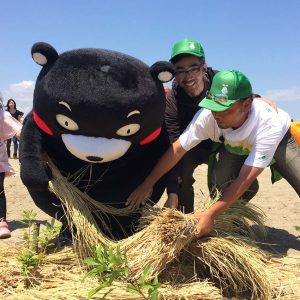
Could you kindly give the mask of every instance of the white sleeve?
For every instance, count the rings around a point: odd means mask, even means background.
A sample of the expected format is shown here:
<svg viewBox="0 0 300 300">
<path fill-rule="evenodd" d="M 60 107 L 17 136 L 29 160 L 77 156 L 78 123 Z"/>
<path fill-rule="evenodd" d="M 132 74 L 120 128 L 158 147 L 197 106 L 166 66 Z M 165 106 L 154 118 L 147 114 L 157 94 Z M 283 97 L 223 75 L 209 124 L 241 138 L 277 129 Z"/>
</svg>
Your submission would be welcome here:
<svg viewBox="0 0 300 300">
<path fill-rule="evenodd" d="M 261 168 L 268 167 L 271 162 L 273 158 L 275 152 L 278 146 L 282 139 L 283 134 L 281 126 L 274 126 L 274 122 L 272 125 L 265 128 L 265 129 L 258 133 L 256 141 L 254 145 L 245 162 L 245 165 Z"/>
<path fill-rule="evenodd" d="M 1 111 L 0 114 L 0 133 L 1 139 L 5 140 L 11 138 L 19 131 L 21 131 L 22 127 L 22 124 L 13 117 L 12 117 L 10 113 L 6 111 Z"/>
<path fill-rule="evenodd" d="M 188 126 L 182 134 L 180 135 L 179 140 L 182 147 L 187 151 L 188 151 L 200 143 L 200 142 L 209 138 L 209 125 L 211 117 L 210 113 L 208 114 L 206 110 L 201 109 L 201 110 L 197 112 L 192 120 Z"/>
</svg>

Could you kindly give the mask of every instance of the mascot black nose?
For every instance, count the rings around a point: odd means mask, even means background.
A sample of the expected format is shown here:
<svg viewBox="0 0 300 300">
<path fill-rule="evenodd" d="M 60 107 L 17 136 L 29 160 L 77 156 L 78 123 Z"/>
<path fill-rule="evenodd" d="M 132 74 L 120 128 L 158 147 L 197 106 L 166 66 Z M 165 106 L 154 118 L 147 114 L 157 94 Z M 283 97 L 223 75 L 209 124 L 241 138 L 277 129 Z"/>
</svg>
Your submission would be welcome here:
<svg viewBox="0 0 300 300">
<path fill-rule="evenodd" d="M 86 158 L 90 161 L 99 162 L 103 160 L 103 158 L 95 156 L 87 156 Z"/>
</svg>

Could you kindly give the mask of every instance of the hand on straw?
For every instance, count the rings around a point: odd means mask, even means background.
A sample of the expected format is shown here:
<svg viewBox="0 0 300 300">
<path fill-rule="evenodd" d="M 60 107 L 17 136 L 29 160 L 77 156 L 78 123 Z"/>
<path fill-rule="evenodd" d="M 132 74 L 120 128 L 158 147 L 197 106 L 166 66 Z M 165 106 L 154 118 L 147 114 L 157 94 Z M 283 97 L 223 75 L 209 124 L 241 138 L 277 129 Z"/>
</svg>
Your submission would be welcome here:
<svg viewBox="0 0 300 300">
<path fill-rule="evenodd" d="M 195 237 L 198 238 L 202 237 L 209 234 L 214 228 L 214 219 L 212 215 L 206 211 L 202 211 L 204 212 L 195 212 L 193 215 L 196 220 L 196 230 Z"/>
<path fill-rule="evenodd" d="M 153 190 L 153 187 L 148 184 L 145 181 L 135 189 L 130 195 L 127 200 L 126 204 L 130 210 L 138 209 L 142 203 L 143 206 L 147 201 L 147 197 L 148 199 L 151 195 Z"/>
</svg>

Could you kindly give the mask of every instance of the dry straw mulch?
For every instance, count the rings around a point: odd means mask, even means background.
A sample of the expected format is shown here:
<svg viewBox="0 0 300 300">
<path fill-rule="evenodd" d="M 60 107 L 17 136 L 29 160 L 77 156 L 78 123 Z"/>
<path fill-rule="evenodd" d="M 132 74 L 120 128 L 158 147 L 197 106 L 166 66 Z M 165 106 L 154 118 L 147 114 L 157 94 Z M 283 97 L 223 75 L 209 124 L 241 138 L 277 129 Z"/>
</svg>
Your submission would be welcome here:
<svg viewBox="0 0 300 300">
<path fill-rule="evenodd" d="M 85 273 L 78 263 L 76 254 L 70 246 L 48 255 L 46 260 L 39 269 L 39 273 L 34 277 L 30 279 L 33 285 L 30 289 L 24 289 L 24 279 L 20 272 L 20 267 L 17 259 L 20 249 L 7 249 L 1 248 L 0 265 L 1 274 L 0 275 L 0 293 L 1 299 L 31 299 L 45 300 L 54 299 L 66 299 L 70 300 L 81 299 L 87 299 L 87 294 L 89 290 L 96 286 L 96 281 L 89 279 L 83 280 Z M 222 299 L 219 290 L 206 280 L 185 284 L 180 284 L 176 286 L 171 286 L 165 283 L 160 289 L 161 299 Z M 140 296 L 127 293 L 124 283 L 119 282 L 115 284 L 115 288 L 109 295 L 107 299 L 142 299 Z M 101 296 L 96 295 L 92 299 L 101 299 Z M 6 253 L 6 255 L 1 254 Z"/>
<path fill-rule="evenodd" d="M 216 222 L 213 236 L 194 242 L 195 224 L 192 215 L 185 215 L 176 210 L 153 208 L 148 207 L 145 211 L 141 230 L 129 238 L 117 242 L 113 241 L 102 234 L 97 225 L 97 210 L 113 215 L 128 214 L 126 210 L 118 210 L 104 205 L 90 198 L 76 188 L 65 178 L 61 176 L 55 167 L 49 161 L 54 178 L 51 185 L 51 189 L 61 200 L 65 207 L 66 215 L 70 223 L 75 224 L 76 230 L 74 234 L 74 249 L 67 248 L 48 255 L 44 264 L 40 266 L 34 277 L 29 279 L 34 286 L 29 289 L 24 289 L 20 268 L 17 258 L 19 249 L 1 249 L 0 256 L 1 281 L 0 290 L 0 295 L 6 299 L 86 299 L 88 291 L 96 286 L 96 282 L 89 279 L 82 282 L 84 271 L 82 267 L 82 260 L 86 257 L 91 255 L 95 244 L 109 247 L 118 245 L 126 251 L 132 275 L 138 277 L 146 265 L 151 265 L 153 269 L 152 276 L 158 275 L 162 285 L 159 290 L 160 299 L 223 299 L 224 295 L 240 297 L 238 299 L 300 299 L 300 258 L 290 259 L 273 259 L 254 244 L 252 238 L 256 234 L 252 230 L 251 224 L 255 224 L 263 228 L 263 214 L 255 207 L 238 203 L 226 211 Z M 125 283 L 118 282 L 106 299 L 141 299 L 141 297 L 126 292 Z M 101 299 L 101 294 L 97 294 L 93 299 Z"/>
<path fill-rule="evenodd" d="M 0 299 L 40 299 L 66 299 L 70 300 L 81 299 L 87 299 L 87 294 L 89 290 L 96 286 L 96 282 L 90 279 L 82 280 L 86 272 L 80 266 L 74 250 L 70 247 L 66 247 L 48 255 L 46 260 L 39 268 L 34 278 L 30 278 L 33 285 L 30 289 L 24 289 L 24 278 L 21 274 L 20 267 L 17 257 L 20 252 L 20 248 L 0 248 Z M 244 277 L 244 284 L 253 284 L 247 282 L 246 266 L 239 265 L 239 258 L 232 258 L 237 259 L 235 269 L 229 257 L 237 250 L 236 246 L 226 257 L 223 252 L 221 257 L 211 258 L 210 263 L 202 263 L 203 258 L 209 259 L 203 254 L 195 260 L 188 252 L 184 252 L 163 271 L 159 277 L 162 286 L 159 290 L 161 299 L 224 299 L 219 285 L 220 281 L 228 283 L 222 287 L 231 291 L 231 285 L 242 283 L 238 276 Z M 300 299 L 300 256 L 298 257 L 272 258 L 264 262 L 266 281 L 270 283 L 272 294 L 263 296 L 255 297 L 248 291 L 241 299 L 278 299 L 293 300 Z M 108 295 L 107 299 L 142 299 L 141 297 L 125 292 L 125 283 L 118 282 L 112 293 Z M 202 242 L 208 247 L 219 245 L 222 240 L 212 238 Z M 204 278 L 207 267 L 213 275 L 210 280 Z M 199 246 L 193 243 L 188 249 L 192 252 Z M 94 296 L 94 299 L 101 299 L 101 294 Z M 214 279 L 221 277 L 225 277 L 219 281 Z M 196 262 L 200 258 L 201 264 Z M 220 269 L 220 265 L 224 267 L 224 270 Z M 232 267 L 231 271 L 226 266 Z M 235 271 L 240 274 L 235 276 Z M 252 257 L 248 257 L 250 262 Z M 253 255 L 257 258 L 254 251 Z M 251 278 L 255 277 L 252 273 Z M 250 266 L 251 271 L 254 268 Z"/>
<path fill-rule="evenodd" d="M 20 267 L 17 259 L 20 249 L 16 248 L 5 249 L 1 247 L 0 264 L 0 280 L 1 284 L 0 289 L 0 299 L 37 299 L 41 300 L 58 299 L 87 299 L 87 294 L 89 290 L 96 286 L 96 282 L 89 279 L 82 281 L 85 273 L 78 263 L 76 254 L 70 246 L 48 255 L 46 260 L 43 265 L 39 267 L 39 271 L 34 278 L 31 278 L 33 286 L 29 289 L 24 289 L 24 279 L 20 272 Z M 197 267 L 204 272 L 203 266 L 197 264 L 188 253 L 183 253 L 178 259 L 170 264 L 161 275 L 160 279 L 164 282 L 159 290 L 160 294 L 160 299 L 224 299 L 220 289 L 215 286 L 211 281 L 206 280 L 196 279 L 197 273 Z M 298 257 L 286 257 L 282 259 L 276 259 L 272 258 L 265 262 L 265 270 L 272 288 L 272 295 L 267 297 L 260 297 L 256 299 L 278 299 L 293 300 L 300 299 L 300 256 Z M 143 299 L 137 295 L 126 293 L 124 283 L 119 282 L 107 299 Z M 243 275 L 244 267 L 240 265 L 240 270 L 237 265 L 235 270 Z M 227 271 L 217 270 L 219 276 L 226 276 Z M 241 299 L 251 299 L 252 295 L 248 294 Z M 221 240 L 212 242 L 211 246 L 218 244 Z M 94 296 L 94 299 L 101 299 L 101 294 Z M 226 258 L 222 264 L 226 265 Z M 210 243 L 209 239 L 204 243 Z M 233 272 L 230 276 L 235 277 Z M 247 277 L 246 273 L 243 277 Z"/>
</svg>

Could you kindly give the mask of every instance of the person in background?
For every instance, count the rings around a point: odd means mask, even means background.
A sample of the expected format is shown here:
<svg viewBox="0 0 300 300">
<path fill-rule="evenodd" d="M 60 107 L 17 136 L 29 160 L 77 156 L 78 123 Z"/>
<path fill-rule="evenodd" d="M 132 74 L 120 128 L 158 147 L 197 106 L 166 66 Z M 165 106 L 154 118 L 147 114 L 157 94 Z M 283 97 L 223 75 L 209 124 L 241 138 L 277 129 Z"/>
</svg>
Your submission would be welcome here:
<svg viewBox="0 0 300 300">
<path fill-rule="evenodd" d="M 276 111 L 265 102 L 253 97 L 251 83 L 245 75 L 235 70 L 225 70 L 218 73 L 214 76 L 210 90 L 206 97 L 199 104 L 203 109 L 198 112 L 186 129 L 164 154 L 146 179 L 128 198 L 129 205 L 134 208 L 139 207 L 140 203 L 150 191 L 157 180 L 179 162 L 185 154 L 204 140 L 209 139 L 216 142 L 223 142 L 213 166 L 213 177 L 215 189 L 221 192 L 217 201 L 205 211 L 196 211 L 193 215 L 197 221 L 196 228 L 196 237 L 201 237 L 210 233 L 213 229 L 215 219 L 236 201 L 240 199 L 250 200 L 253 194 L 248 194 L 248 199 L 243 197 L 249 188 L 265 168 L 271 165 L 289 182 L 300 197 L 300 122 L 292 122 L 288 113 L 280 109 Z"/>
<path fill-rule="evenodd" d="M 0 239 L 9 238 L 11 235 L 6 219 L 7 210 L 6 209 L 6 198 L 4 188 L 4 180 L 5 176 L 9 176 L 14 174 L 14 171 L 11 166 L 8 162 L 8 158 L 6 149 L 4 141 L 16 135 L 18 138 L 21 131 L 22 125 L 19 121 L 14 118 L 11 114 L 4 110 L 1 93 L 0 95 Z"/>
<path fill-rule="evenodd" d="M 9 99 L 7 102 L 6 106 L 6 110 L 17 120 L 22 123 L 22 120 L 24 113 L 16 109 L 16 103 L 13 99 Z M 18 150 L 18 138 L 15 136 L 13 136 L 12 139 L 8 139 L 6 142 L 7 152 L 8 157 L 10 158 L 11 140 L 13 140 L 14 149 L 13 156 L 14 159 L 17 159 L 18 155 L 17 156 Z"/>
</svg>

